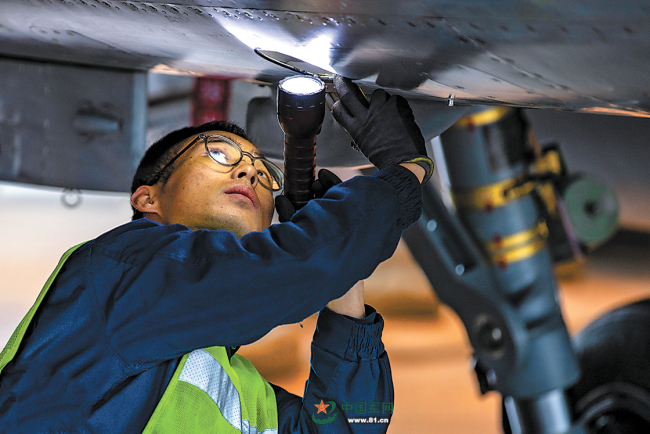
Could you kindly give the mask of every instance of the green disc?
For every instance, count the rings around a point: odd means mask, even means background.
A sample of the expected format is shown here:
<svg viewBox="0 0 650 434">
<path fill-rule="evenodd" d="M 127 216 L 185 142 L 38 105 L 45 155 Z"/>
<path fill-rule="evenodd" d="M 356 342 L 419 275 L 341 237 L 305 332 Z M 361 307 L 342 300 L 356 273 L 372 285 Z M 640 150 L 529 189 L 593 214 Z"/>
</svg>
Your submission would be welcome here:
<svg viewBox="0 0 650 434">
<path fill-rule="evenodd" d="M 583 244 L 589 247 L 593 247 L 605 241 L 614 234 L 618 226 L 619 207 L 614 191 L 602 182 L 592 178 L 580 177 L 569 184 L 563 194 L 570 220 L 578 240 Z"/>
</svg>

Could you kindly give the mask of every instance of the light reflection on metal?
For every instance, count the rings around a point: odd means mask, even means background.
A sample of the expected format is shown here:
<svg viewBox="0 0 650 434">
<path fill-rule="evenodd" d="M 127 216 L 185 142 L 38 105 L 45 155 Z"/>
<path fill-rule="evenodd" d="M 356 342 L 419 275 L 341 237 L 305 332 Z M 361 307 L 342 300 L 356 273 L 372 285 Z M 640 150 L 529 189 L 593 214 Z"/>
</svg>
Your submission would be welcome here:
<svg viewBox="0 0 650 434">
<path fill-rule="evenodd" d="M 173 68 L 167 65 L 161 63 L 156 65 L 150 69 L 150 72 L 171 75 L 188 75 L 199 76 L 203 74 L 195 72 L 181 69 Z"/>
<path fill-rule="evenodd" d="M 323 70 L 294 57 L 273 51 L 263 50 L 258 47 L 254 49 L 254 52 L 264 59 L 272 63 L 302 75 L 307 75 L 318 78 L 320 80 L 326 83 L 333 84 L 333 75 L 328 71 Z M 297 64 L 307 67 L 309 70 L 297 67 Z"/>
<path fill-rule="evenodd" d="M 290 32 L 288 28 L 277 26 L 263 26 L 255 21 L 248 21 L 234 20 L 219 14 L 214 16 L 215 20 L 236 38 L 251 49 L 267 50 L 286 54 L 330 72 L 335 72 L 331 65 L 330 52 L 334 38 L 334 31 L 327 29 L 321 29 L 317 32 L 311 32 L 312 37 L 306 37 Z"/>
<path fill-rule="evenodd" d="M 578 110 L 579 112 L 600 114 L 613 115 L 618 115 L 638 117 L 645 118 L 650 118 L 650 114 L 639 111 L 632 111 L 625 109 L 616 108 L 596 107 L 590 107 L 586 108 L 582 108 Z"/>
</svg>

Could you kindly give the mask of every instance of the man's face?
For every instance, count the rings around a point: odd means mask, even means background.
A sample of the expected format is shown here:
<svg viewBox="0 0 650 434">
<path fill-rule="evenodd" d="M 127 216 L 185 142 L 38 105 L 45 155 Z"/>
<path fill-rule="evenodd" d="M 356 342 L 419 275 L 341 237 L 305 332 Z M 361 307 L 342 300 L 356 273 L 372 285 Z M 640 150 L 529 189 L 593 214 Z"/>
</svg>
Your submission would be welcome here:
<svg viewBox="0 0 650 434">
<path fill-rule="evenodd" d="M 270 225 L 274 209 L 273 193 L 259 184 L 258 174 L 249 157 L 244 156 L 238 165 L 231 168 L 221 166 L 208 156 L 203 141 L 198 141 L 173 164 L 173 171 L 166 184 L 158 183 L 158 194 L 161 223 L 168 224 L 181 223 L 193 229 L 231 230 L 239 237 L 251 231 L 261 231 Z M 234 134 L 221 131 L 208 131 L 205 135 L 218 134 L 233 140 L 243 151 L 259 156 L 259 151 L 248 141 Z M 199 135 L 195 135 L 184 141 L 179 149 L 188 144 Z"/>
</svg>

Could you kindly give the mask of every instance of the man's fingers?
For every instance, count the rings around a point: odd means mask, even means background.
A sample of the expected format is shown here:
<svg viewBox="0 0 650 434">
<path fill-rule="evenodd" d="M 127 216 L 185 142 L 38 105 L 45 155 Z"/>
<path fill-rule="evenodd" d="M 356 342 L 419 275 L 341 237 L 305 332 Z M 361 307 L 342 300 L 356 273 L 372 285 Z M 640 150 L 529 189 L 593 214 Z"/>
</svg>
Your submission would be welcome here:
<svg viewBox="0 0 650 434">
<path fill-rule="evenodd" d="M 295 212 L 295 208 L 287 197 L 283 195 L 278 195 L 275 200 L 275 205 L 278 215 L 279 221 L 283 223 L 289 221 Z"/>
<path fill-rule="evenodd" d="M 355 125 L 358 124 L 345 106 L 341 101 L 337 101 L 332 107 L 332 114 L 334 118 L 337 122 L 350 137 L 356 132 Z"/>
<path fill-rule="evenodd" d="M 312 185 L 312 191 L 314 194 L 315 198 L 321 198 L 324 196 L 328 189 L 320 179 L 316 179 Z"/>
<path fill-rule="evenodd" d="M 339 177 L 333 173 L 326 169 L 321 169 L 318 173 L 318 178 L 312 185 L 312 190 L 316 198 L 322 198 L 329 189 L 335 185 L 339 184 L 341 181 Z"/>
<path fill-rule="evenodd" d="M 323 184 L 329 188 L 342 182 L 338 176 L 332 172 L 326 169 L 320 169 L 318 173 L 318 177 Z"/>
<path fill-rule="evenodd" d="M 396 104 L 398 113 L 403 119 L 407 119 L 410 121 L 414 121 L 414 117 L 413 112 L 408 102 L 403 96 L 397 95 L 396 98 Z"/>
<path fill-rule="evenodd" d="M 397 96 L 396 101 L 397 110 L 404 123 L 406 129 L 411 139 L 416 146 L 416 149 L 422 154 L 426 155 L 426 147 L 425 140 L 419 127 L 415 120 L 413 112 L 407 100 L 401 96 Z"/>
<path fill-rule="evenodd" d="M 370 112 L 375 112 L 379 110 L 383 106 L 384 106 L 391 96 L 391 95 L 382 89 L 376 89 L 372 94 L 369 108 Z"/>
<path fill-rule="evenodd" d="M 334 79 L 334 84 L 341 102 L 342 102 L 351 114 L 355 117 L 364 116 L 368 109 L 368 102 L 359 87 L 349 79 L 338 75 L 336 75 Z"/>
<path fill-rule="evenodd" d="M 335 102 L 332 106 L 332 114 L 337 122 L 343 125 L 348 125 L 354 121 L 354 117 L 340 100 Z"/>
</svg>

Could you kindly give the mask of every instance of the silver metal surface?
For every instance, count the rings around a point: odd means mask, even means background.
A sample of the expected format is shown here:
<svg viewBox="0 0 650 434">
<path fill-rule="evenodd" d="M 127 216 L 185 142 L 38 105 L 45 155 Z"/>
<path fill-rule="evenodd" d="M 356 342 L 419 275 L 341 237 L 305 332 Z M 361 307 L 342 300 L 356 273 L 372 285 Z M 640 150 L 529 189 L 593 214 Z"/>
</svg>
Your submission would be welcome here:
<svg viewBox="0 0 650 434">
<path fill-rule="evenodd" d="M 73 0 L 4 0 L 0 5 L 0 56 L 47 59 L 125 68 L 148 69 L 154 67 L 275 82 L 287 74 L 281 68 L 264 61 L 253 53 L 254 48 L 280 52 L 360 80 L 367 86 L 377 85 L 401 90 L 408 96 L 452 100 L 456 105 L 470 102 L 495 103 L 638 115 L 650 115 L 650 5 L 641 0 L 556 2 L 468 0 L 453 2 L 411 0 L 398 2 L 362 0 L 336 1 L 204 0 L 161 1 Z"/>
<path fill-rule="evenodd" d="M 134 171 L 144 151 L 146 122 L 146 75 L 142 72 L 114 70 L 0 58 L 0 161 L 0 179 L 11 181 L 71 188 L 113 191 L 128 191 Z"/>
<path fill-rule="evenodd" d="M 571 432 L 583 432 L 581 431 L 572 431 L 572 425 L 568 402 L 563 391 L 555 389 L 532 399 L 514 399 L 508 396 L 504 400 L 505 407 L 510 421 L 513 434 L 563 434 Z"/>
</svg>

